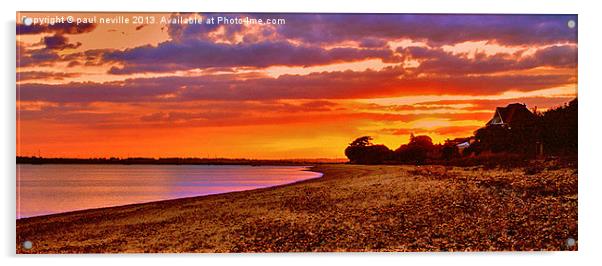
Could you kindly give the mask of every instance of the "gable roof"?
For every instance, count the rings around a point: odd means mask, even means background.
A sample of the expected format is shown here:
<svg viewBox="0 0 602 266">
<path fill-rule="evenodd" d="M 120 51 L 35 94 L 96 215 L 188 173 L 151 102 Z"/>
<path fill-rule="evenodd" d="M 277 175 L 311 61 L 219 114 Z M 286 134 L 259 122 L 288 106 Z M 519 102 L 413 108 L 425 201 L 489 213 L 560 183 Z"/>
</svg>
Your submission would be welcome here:
<svg viewBox="0 0 602 266">
<path fill-rule="evenodd" d="M 535 115 L 530 111 L 526 107 L 526 105 L 518 103 L 514 103 L 504 107 L 497 107 L 493 117 L 486 125 L 511 125 L 519 123 L 530 122 L 535 120 Z"/>
</svg>

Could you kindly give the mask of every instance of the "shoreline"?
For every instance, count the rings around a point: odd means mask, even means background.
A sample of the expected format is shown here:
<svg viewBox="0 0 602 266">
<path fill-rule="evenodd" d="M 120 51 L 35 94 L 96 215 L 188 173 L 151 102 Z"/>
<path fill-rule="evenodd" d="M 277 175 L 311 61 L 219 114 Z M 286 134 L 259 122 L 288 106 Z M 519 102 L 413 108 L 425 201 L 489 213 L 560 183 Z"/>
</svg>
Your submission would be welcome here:
<svg viewBox="0 0 602 266">
<path fill-rule="evenodd" d="M 324 173 L 312 171 L 313 166 L 303 166 L 303 167 L 308 168 L 299 171 L 307 171 L 319 174 L 321 174 L 321 176 L 293 182 L 260 188 L 249 189 L 247 190 L 233 191 L 211 194 L 170 199 L 156 200 L 146 202 L 132 203 L 119 205 L 85 209 L 68 211 L 64 212 L 40 215 L 28 217 L 17 218 L 16 221 L 38 218 L 50 218 L 54 216 L 58 216 L 74 214 L 78 214 L 83 212 L 92 211 L 110 211 L 109 209 L 117 208 L 121 208 L 134 207 L 147 204 L 156 204 L 164 202 L 175 202 L 180 200 L 184 200 L 199 199 L 206 197 L 215 196 L 233 193 L 245 192 L 265 189 L 274 188 L 296 184 L 316 179 L 322 178 L 324 175 Z M 252 166 L 250 165 L 240 165 L 243 166 Z M 271 165 L 261 165 L 264 166 L 273 166 Z M 286 166 L 284 165 L 274 165 L 277 166 Z M 294 165 L 297 166 L 301 166 L 303 165 Z M 95 163 L 90 165 L 96 165 Z"/>
<path fill-rule="evenodd" d="M 340 165 L 342 164 L 312 166 L 311 171 L 323 173 L 322 177 L 259 189 L 79 211 L 17 219 L 17 253 L 136 253 L 159 252 L 248 252 L 427 251 L 462 251 L 577 250 L 577 246 L 566 247 L 566 238 L 577 238 L 577 169 L 567 168 L 553 168 L 534 175 L 526 175 L 522 168 L 510 170 L 432 166 Z M 33 250 L 24 250 L 21 244 L 25 240 L 33 242 Z"/>
</svg>

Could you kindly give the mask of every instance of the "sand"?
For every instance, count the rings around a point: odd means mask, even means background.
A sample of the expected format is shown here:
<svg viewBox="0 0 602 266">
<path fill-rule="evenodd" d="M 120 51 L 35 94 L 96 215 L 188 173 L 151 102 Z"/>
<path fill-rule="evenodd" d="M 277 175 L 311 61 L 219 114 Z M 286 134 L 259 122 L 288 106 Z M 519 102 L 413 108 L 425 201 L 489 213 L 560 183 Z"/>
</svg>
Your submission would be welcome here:
<svg viewBox="0 0 602 266">
<path fill-rule="evenodd" d="M 315 166 L 312 170 L 324 173 L 322 178 L 276 187 L 215 195 L 81 211 L 16 220 L 16 253 L 134 253 L 157 252 L 325 252 L 348 251 L 452 251 L 577 250 L 577 169 L 552 166 L 535 172 L 517 168 L 511 170 L 433 166 L 369 166 L 335 164 Z M 31 241 L 33 247 L 26 251 L 22 246 L 23 241 Z M 574 245 L 566 244 L 569 238 L 576 240 Z"/>
</svg>

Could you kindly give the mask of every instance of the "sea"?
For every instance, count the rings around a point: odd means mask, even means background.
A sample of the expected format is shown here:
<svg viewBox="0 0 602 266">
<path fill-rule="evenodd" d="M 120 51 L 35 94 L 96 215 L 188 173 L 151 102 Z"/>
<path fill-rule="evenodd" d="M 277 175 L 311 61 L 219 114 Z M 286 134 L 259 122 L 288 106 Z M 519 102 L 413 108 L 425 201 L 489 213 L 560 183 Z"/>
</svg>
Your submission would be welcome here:
<svg viewBox="0 0 602 266">
<path fill-rule="evenodd" d="M 239 165 L 143 165 L 79 164 L 17 164 L 17 219 L 72 211 L 173 199 L 255 189 L 287 184 L 309 179 L 322 177 L 321 173 L 309 171 L 311 167 L 301 166 L 261 166 Z"/>
</svg>

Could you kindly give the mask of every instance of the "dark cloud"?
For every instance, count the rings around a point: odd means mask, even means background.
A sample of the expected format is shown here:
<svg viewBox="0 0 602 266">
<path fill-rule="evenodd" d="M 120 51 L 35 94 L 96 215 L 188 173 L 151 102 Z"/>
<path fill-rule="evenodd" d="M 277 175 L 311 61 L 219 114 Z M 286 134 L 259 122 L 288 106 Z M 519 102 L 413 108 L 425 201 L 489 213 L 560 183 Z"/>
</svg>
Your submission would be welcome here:
<svg viewBox="0 0 602 266">
<path fill-rule="evenodd" d="M 62 35 L 54 34 L 56 35 L 43 37 L 42 41 L 46 47 L 48 49 L 55 50 L 74 49 L 82 45 L 80 42 L 74 43 L 70 43 L 68 42 L 68 38 Z"/>
<path fill-rule="evenodd" d="M 21 110 L 17 111 L 18 121 L 47 121 L 56 124 L 73 124 L 93 126 L 121 125 L 122 128 L 132 127 L 131 119 L 131 115 L 126 113 L 121 113 L 116 111 L 106 112 L 89 112 L 94 108 L 83 106 L 79 106 L 75 107 L 66 105 L 60 105 L 56 106 L 49 106 L 43 107 L 39 110 Z"/>
<path fill-rule="evenodd" d="M 106 50 L 98 51 L 102 60 L 83 60 L 88 65 L 98 65 L 107 62 L 117 62 L 123 66 L 110 69 L 109 74 L 126 74 L 152 72 L 166 72 L 199 68 L 245 67 L 261 68 L 274 65 L 297 66 L 310 66 L 377 58 L 387 62 L 396 62 L 400 60 L 386 45 L 387 40 L 405 38 L 425 41 L 432 45 L 455 44 L 460 42 L 484 40 L 488 42 L 509 45 L 549 44 L 563 42 L 576 43 L 576 29 L 567 28 L 566 23 L 569 19 L 576 20 L 576 16 L 542 15 L 415 15 L 393 14 L 277 14 L 287 19 L 287 24 L 272 27 L 264 26 L 249 33 L 247 25 L 187 25 L 177 24 L 169 25 L 168 30 L 172 40 L 154 46 L 150 45 L 122 50 Z M 430 56 L 420 68 L 425 71 L 453 74 L 458 73 L 486 73 L 506 69 L 524 69 L 548 64 L 570 66 L 576 62 L 576 45 L 550 47 L 529 58 L 516 62 L 517 55 L 512 56 L 501 54 L 470 59 L 446 53 L 439 49 L 429 49 L 417 47 L 407 48 L 401 52 L 418 57 Z M 42 39 L 48 49 L 59 50 L 78 47 L 80 43 L 69 43 L 64 34 L 77 34 L 91 31 L 97 26 L 93 24 L 66 24 L 24 26 L 22 23 L 17 25 L 18 34 L 55 33 Z M 37 60 L 33 57 L 22 61 L 21 66 L 39 63 L 51 63 L 59 57 L 47 51 L 39 51 Z M 342 48 L 324 49 L 319 45 L 339 42 L 352 41 L 359 43 L 357 48 Z M 274 14 L 224 14 L 210 13 L 201 16 L 227 16 L 274 17 Z M 217 31 L 226 39 L 234 43 L 218 43 L 209 36 Z M 173 14 L 172 16 L 189 16 L 192 14 Z M 242 33 L 243 39 L 234 39 Z"/>
<path fill-rule="evenodd" d="M 142 72 L 161 72 L 199 68 L 228 67 L 256 67 L 260 68 L 277 65 L 296 66 L 308 66 L 360 60 L 374 58 L 382 58 L 393 61 L 393 52 L 388 49 L 373 49 L 343 48 L 323 49 L 317 46 L 303 45 L 296 45 L 282 41 L 278 42 L 244 43 L 232 45 L 192 39 L 181 42 L 164 42 L 155 47 L 150 45 L 121 51 L 113 51 L 103 54 L 103 60 L 113 62 L 122 62 L 124 66 L 120 68 L 114 68 L 110 70 L 110 74 L 126 74 Z"/>
<path fill-rule="evenodd" d="M 55 51 L 48 49 L 42 48 L 44 49 L 38 49 L 26 51 L 24 47 L 20 45 L 17 45 L 17 66 L 20 67 L 33 66 L 31 65 L 40 66 L 47 66 L 51 65 L 55 62 L 61 58 Z"/>
<path fill-rule="evenodd" d="M 96 28 L 96 24 L 88 23 L 82 23 L 78 24 L 74 23 L 58 23 L 53 25 L 35 24 L 28 26 L 24 24 L 16 24 L 16 31 L 17 35 L 37 34 L 44 33 L 52 33 L 61 35 L 66 34 L 80 34 L 90 32 Z"/>
<path fill-rule="evenodd" d="M 577 64 L 577 54 L 578 56 L 577 46 L 572 46 L 568 45 L 562 46 L 557 45 L 538 50 L 534 55 L 527 58 L 522 62 L 528 65 L 535 66 L 545 66 L 560 67 L 575 68 L 576 70 Z"/>
<path fill-rule="evenodd" d="M 27 50 L 18 41 L 17 46 L 17 66 L 22 67 L 35 65 L 40 66 L 49 66 L 58 61 L 65 61 L 62 59 L 65 55 L 61 56 L 56 51 L 67 49 L 74 49 L 79 47 L 82 43 L 69 43 L 68 38 L 64 35 L 73 34 L 79 34 L 91 32 L 96 28 L 96 24 L 88 23 L 82 23 L 78 24 L 74 23 L 58 23 L 60 24 L 48 25 L 36 24 L 28 26 L 21 24 L 16 24 L 17 30 L 16 28 L 17 35 L 23 35 L 49 33 L 54 34 L 51 36 L 45 36 L 41 38 L 41 42 L 46 48 L 39 49 Z"/>
<path fill-rule="evenodd" d="M 332 116 L 334 121 L 341 114 L 334 112 L 328 107 L 333 107 L 338 104 L 328 101 L 319 100 L 315 101 L 296 101 L 292 103 L 277 101 L 201 101 L 184 104 L 166 103 L 136 103 L 112 104 L 110 110 L 100 105 L 89 103 L 56 103 L 45 105 L 33 105 L 37 108 L 28 108 L 28 101 L 19 105 L 20 109 L 18 113 L 20 120 L 25 121 L 30 120 L 47 121 L 68 124 L 83 124 L 100 129 L 113 128 L 128 128 L 132 126 L 133 121 L 142 122 L 133 124 L 156 127 L 169 126 L 222 126 L 245 125 L 275 124 L 296 123 L 300 117 L 305 119 L 309 116 L 316 116 L 312 121 L 316 119 L 330 119 L 323 116 Z M 127 113 L 120 110 L 122 106 L 135 107 L 147 110 L 154 110 L 151 112 L 135 112 Z M 105 110 L 102 112 L 95 112 L 98 110 Z"/>
<path fill-rule="evenodd" d="M 78 61 L 73 60 L 75 61 L 70 61 L 67 66 L 68 67 L 73 67 L 81 65 L 82 64 Z"/>
<path fill-rule="evenodd" d="M 172 39 L 157 46 L 146 46 L 118 51 L 110 51 L 103 55 L 104 61 L 119 62 L 124 66 L 110 69 L 110 74 L 127 74 L 149 72 L 166 72 L 198 68 L 223 67 L 265 67 L 274 65 L 307 66 L 379 58 L 386 62 L 395 62 L 399 61 L 386 44 L 387 40 L 406 38 L 424 41 L 436 47 L 445 44 L 453 44 L 469 41 L 484 41 L 506 45 L 525 45 L 559 43 L 576 43 L 576 29 L 569 29 L 566 24 L 569 19 L 576 20 L 576 16 L 540 15 L 415 15 L 391 14 L 277 14 L 287 19 L 287 24 L 274 27 L 265 26 L 248 34 L 246 25 L 217 25 L 179 24 L 169 25 L 168 31 Z M 536 55 L 534 59 L 515 62 L 518 55 L 510 56 L 502 54 L 491 56 L 483 56 L 473 60 L 446 53 L 440 49 L 418 50 L 427 48 L 405 48 L 417 57 L 431 56 L 433 60 L 427 60 L 422 68 L 426 71 L 437 71 L 438 67 L 450 73 L 460 73 L 468 69 L 470 73 L 485 73 L 503 69 L 524 69 L 542 65 L 574 62 L 576 46 L 556 46 Z M 318 45 L 336 43 L 354 40 L 360 45 L 356 48 L 344 48 L 324 49 Z M 246 16 L 261 18 L 268 14 L 212 14 L 199 14 L 205 17 L 229 16 L 234 17 Z M 210 35 L 219 31 L 220 35 L 231 43 L 215 42 Z M 541 59 L 553 59 L 556 55 L 557 61 L 537 61 Z M 191 16 L 194 14 L 174 14 L 171 16 Z M 234 38 L 238 34 L 244 36 L 242 41 Z"/>
<path fill-rule="evenodd" d="M 16 77 L 18 81 L 39 80 L 37 79 L 48 80 L 62 80 L 66 78 L 71 78 L 80 76 L 80 74 L 78 73 L 55 72 L 35 71 L 26 71 L 24 72 L 17 72 Z"/>
<path fill-rule="evenodd" d="M 576 82 L 575 77 L 568 75 L 506 75 L 484 76 L 446 76 L 440 77 L 418 76 L 405 76 L 403 69 L 390 67 L 380 71 L 368 70 L 360 72 L 350 71 L 311 73 L 307 75 L 283 75 L 277 78 L 263 77 L 250 77 L 242 80 L 238 75 L 229 74 L 193 77 L 165 77 L 130 79 L 120 82 L 97 83 L 91 82 L 56 85 L 34 84 L 22 84 L 19 88 L 21 100 L 40 100 L 60 102 L 89 102 L 94 101 L 139 102 L 213 100 L 266 100 L 289 99 L 344 99 L 442 94 L 479 95 L 499 94 L 509 90 L 528 91 L 554 87 Z"/>
<path fill-rule="evenodd" d="M 79 47 L 79 43 L 73 44 L 65 43 L 66 40 L 61 37 L 48 41 L 50 46 L 38 49 L 28 50 L 18 43 L 17 46 L 17 66 L 21 67 L 32 66 L 50 66 L 58 62 L 68 62 L 68 67 L 73 67 L 78 65 L 93 66 L 98 66 L 104 64 L 102 60 L 102 54 L 107 51 L 103 50 L 87 50 L 83 52 L 78 52 L 62 54 L 60 52 L 62 49 L 75 48 Z M 42 41 L 44 44 L 44 39 Z"/>
<path fill-rule="evenodd" d="M 244 112 L 231 111 L 227 110 L 222 110 L 218 111 L 210 110 L 212 111 L 192 112 L 173 111 L 169 112 L 159 112 L 148 115 L 145 115 L 140 118 L 141 121 L 146 122 L 170 122 L 174 123 L 181 122 L 188 122 L 201 121 L 221 119 L 228 119 L 242 117 L 244 114 Z"/>
<path fill-rule="evenodd" d="M 577 47 L 573 45 L 565 45 L 561 46 L 554 46 L 543 48 L 538 50 L 532 55 L 524 56 L 520 53 L 513 54 L 503 53 L 499 53 L 492 55 L 487 55 L 483 53 L 477 53 L 472 59 L 465 54 L 454 54 L 447 52 L 440 48 L 414 47 L 401 48 L 397 50 L 404 55 L 403 57 L 421 60 L 420 66 L 416 67 L 419 73 L 463 74 L 488 73 L 505 71 L 531 69 L 537 67 L 575 68 L 577 64 Z"/>
<path fill-rule="evenodd" d="M 334 43 L 351 40 L 355 41 L 370 38 L 379 38 L 392 39 L 407 38 L 415 40 L 422 40 L 434 46 L 459 43 L 469 41 L 485 41 L 506 45 L 551 44 L 568 42 L 577 43 L 577 31 L 576 27 L 572 29 L 566 25 L 569 20 L 577 21 L 577 15 L 464 15 L 406 14 L 325 14 L 302 15 L 288 14 L 286 26 L 278 27 L 278 32 L 287 38 L 294 39 L 310 43 Z"/>
<path fill-rule="evenodd" d="M 22 84 L 18 87 L 20 99 L 24 101 L 39 100 L 62 103 L 75 102 L 85 103 L 94 102 L 124 102 L 149 101 L 160 95 L 173 92 L 174 88 L 170 86 L 165 86 L 162 88 L 158 86 L 153 86 L 145 87 L 149 80 L 141 80 L 135 83 L 131 81 L 121 82 L 95 83 L 96 82 L 71 83 L 58 85 L 42 84 Z"/>
<path fill-rule="evenodd" d="M 359 45 L 360 47 L 369 48 L 386 47 L 387 44 L 387 40 L 385 39 L 367 38 L 360 40 Z"/>
</svg>

